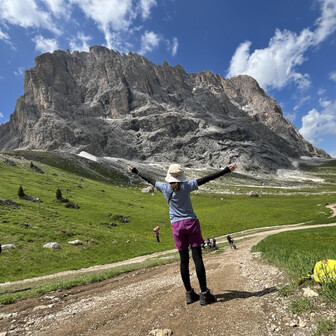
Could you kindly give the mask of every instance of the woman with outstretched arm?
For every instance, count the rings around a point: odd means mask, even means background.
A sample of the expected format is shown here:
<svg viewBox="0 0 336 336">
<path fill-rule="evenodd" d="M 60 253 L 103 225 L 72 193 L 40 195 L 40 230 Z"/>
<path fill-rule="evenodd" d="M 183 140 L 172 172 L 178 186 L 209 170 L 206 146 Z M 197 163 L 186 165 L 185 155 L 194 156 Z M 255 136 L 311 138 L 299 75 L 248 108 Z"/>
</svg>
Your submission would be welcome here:
<svg viewBox="0 0 336 336">
<path fill-rule="evenodd" d="M 170 165 L 165 179 L 167 183 L 158 182 L 142 173 L 133 166 L 127 166 L 129 171 L 137 175 L 155 187 L 158 191 L 162 192 L 169 205 L 169 212 L 175 246 L 179 252 L 180 258 L 180 269 L 182 280 L 186 290 L 186 303 L 189 304 L 199 300 L 201 305 L 207 305 L 216 302 L 216 298 L 210 291 L 207 286 L 206 277 L 206 273 L 202 257 L 202 253 L 201 246 L 204 241 L 202 235 L 199 221 L 193 210 L 190 197 L 190 192 L 197 190 L 199 186 L 235 170 L 238 164 L 233 163 L 222 170 L 198 179 L 187 181 L 182 167 L 178 164 L 174 164 Z M 200 294 L 197 294 L 191 286 L 189 271 L 189 247 L 191 247 L 192 257 L 195 264 L 196 272 L 200 287 Z"/>
</svg>

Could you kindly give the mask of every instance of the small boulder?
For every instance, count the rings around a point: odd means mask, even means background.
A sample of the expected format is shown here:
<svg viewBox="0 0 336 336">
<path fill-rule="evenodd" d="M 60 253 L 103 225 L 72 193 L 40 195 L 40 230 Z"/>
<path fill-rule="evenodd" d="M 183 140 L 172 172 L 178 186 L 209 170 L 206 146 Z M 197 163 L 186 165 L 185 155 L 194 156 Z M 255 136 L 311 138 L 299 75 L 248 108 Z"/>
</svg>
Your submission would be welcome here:
<svg viewBox="0 0 336 336">
<path fill-rule="evenodd" d="M 56 242 L 48 242 L 50 243 L 45 243 L 47 244 L 43 245 L 43 247 L 51 249 L 60 249 L 60 245 Z"/>
<path fill-rule="evenodd" d="M 112 219 L 120 222 L 121 223 L 126 223 L 130 222 L 130 219 L 129 218 L 122 215 L 114 215 L 112 218 Z"/>
<path fill-rule="evenodd" d="M 250 191 L 248 194 L 248 196 L 253 197 L 259 197 L 259 194 L 258 193 L 254 191 Z"/>
<path fill-rule="evenodd" d="M 5 245 L 1 245 L 2 249 L 14 249 L 17 247 L 13 244 L 3 244 Z"/>
<path fill-rule="evenodd" d="M 5 161 L 6 166 L 7 165 L 12 166 L 16 166 L 16 165 L 15 161 L 7 159 Z"/>
<path fill-rule="evenodd" d="M 151 185 L 145 188 L 143 188 L 141 192 L 144 193 L 150 193 L 154 192 L 154 186 Z"/>
<path fill-rule="evenodd" d="M 30 196 L 31 195 L 22 195 L 24 196 L 20 196 L 20 198 L 28 201 L 33 202 L 42 203 L 42 200 L 38 198 Z"/>
<path fill-rule="evenodd" d="M 80 240 L 77 239 L 73 241 L 69 241 L 68 243 L 74 245 L 83 245 L 83 242 Z"/>
<path fill-rule="evenodd" d="M 33 312 L 35 312 L 39 310 L 43 310 L 45 309 L 52 308 L 53 306 L 53 304 L 48 304 L 50 305 L 44 305 L 36 306 L 33 308 Z"/>
<path fill-rule="evenodd" d="M 151 332 L 147 335 L 150 336 L 171 336 L 173 335 L 173 331 L 170 329 L 157 329 L 150 331 Z"/>
<path fill-rule="evenodd" d="M 19 204 L 11 200 L 8 200 L 4 201 L 0 199 L 0 205 L 2 205 L 7 206 L 5 205 L 16 207 L 16 208 L 19 207 Z"/>
<path fill-rule="evenodd" d="M 31 162 L 30 167 L 30 168 L 36 172 L 41 173 L 39 174 L 44 174 L 44 171 L 40 168 L 36 166 L 35 166 L 33 162 Z"/>
<path fill-rule="evenodd" d="M 319 295 L 319 294 L 310 288 L 303 288 L 303 296 L 308 297 L 318 297 Z"/>
<path fill-rule="evenodd" d="M 67 208 L 74 209 L 78 209 L 81 207 L 77 204 L 72 203 L 74 202 L 67 202 L 69 203 L 65 203 L 64 206 Z"/>
</svg>

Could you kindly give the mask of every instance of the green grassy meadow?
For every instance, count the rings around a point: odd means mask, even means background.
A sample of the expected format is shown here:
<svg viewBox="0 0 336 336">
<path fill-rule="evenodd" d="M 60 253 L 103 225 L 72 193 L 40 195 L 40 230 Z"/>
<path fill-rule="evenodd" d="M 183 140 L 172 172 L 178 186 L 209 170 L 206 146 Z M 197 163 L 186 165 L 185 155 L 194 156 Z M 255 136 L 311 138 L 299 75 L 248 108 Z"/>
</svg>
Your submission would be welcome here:
<svg viewBox="0 0 336 336">
<path fill-rule="evenodd" d="M 319 303 L 313 303 L 308 298 L 302 297 L 302 293 L 296 283 L 298 279 L 313 273 L 313 269 L 317 261 L 325 259 L 336 259 L 336 227 L 331 227 L 327 228 L 318 228 L 287 232 L 280 233 L 273 236 L 269 236 L 254 247 L 252 251 L 257 251 L 262 252 L 262 257 L 271 263 L 286 271 L 289 275 L 291 279 L 292 283 L 281 290 L 285 297 L 289 287 L 292 293 L 295 299 L 291 299 L 291 311 L 295 314 L 305 312 L 308 304 L 309 309 L 314 310 L 313 306 L 319 306 Z M 326 283 L 322 283 L 317 289 L 321 296 L 322 302 L 326 300 L 329 304 L 334 305 L 336 301 L 336 282 L 331 280 Z M 317 283 L 313 280 L 306 280 L 301 286 L 311 286 Z M 330 331 L 336 331 L 335 324 L 331 327 Z M 329 333 L 324 334 L 329 336 Z"/>
<path fill-rule="evenodd" d="M 11 157 L 20 158 L 24 156 L 26 160 L 16 160 L 17 166 L 10 166 L 0 160 L 0 200 L 13 200 L 21 206 L 17 207 L 0 205 L 0 244 L 14 244 L 17 249 L 3 251 L 0 257 L 0 282 L 10 281 L 128 259 L 137 256 L 174 248 L 168 213 L 168 206 L 160 193 L 148 194 L 140 193 L 145 184 L 132 180 L 120 171 L 83 159 L 76 161 L 67 160 L 51 153 L 31 152 L 12 152 Z M 192 195 L 193 208 L 201 221 L 203 236 L 216 236 L 253 228 L 305 222 L 309 224 L 335 222 L 329 218 L 331 211 L 325 208 L 325 204 L 335 201 L 335 195 L 330 192 L 322 195 L 294 193 L 288 197 L 274 193 L 255 198 L 242 194 L 223 194 L 207 192 Z M 62 196 L 79 205 L 79 209 L 69 209 L 56 199 L 56 191 L 59 187 L 62 192 Z M 42 203 L 30 202 L 19 198 L 17 193 L 21 184 L 25 194 L 42 199 Z M 58 242 L 62 248 L 57 250 L 50 250 L 42 247 L 49 242 Z M 161 242 L 157 243 L 152 229 L 159 224 Z M 231 187 L 237 177 L 234 175 L 221 179 Z M 37 173 L 30 168 L 31 161 L 46 173 Z M 67 243 L 76 239 L 83 241 L 83 245 L 74 246 Z M 130 222 L 121 222 L 118 218 L 127 218 Z M 254 189 L 245 187 L 244 192 Z"/>
<path fill-rule="evenodd" d="M 308 229 L 304 230 L 285 232 L 270 236 L 263 240 L 258 245 L 254 247 L 254 251 L 259 251 L 272 263 L 280 267 L 284 268 L 295 278 L 306 275 L 314 266 L 316 262 L 325 258 L 330 259 L 336 259 L 336 227 L 324 227 L 322 228 Z"/>
</svg>

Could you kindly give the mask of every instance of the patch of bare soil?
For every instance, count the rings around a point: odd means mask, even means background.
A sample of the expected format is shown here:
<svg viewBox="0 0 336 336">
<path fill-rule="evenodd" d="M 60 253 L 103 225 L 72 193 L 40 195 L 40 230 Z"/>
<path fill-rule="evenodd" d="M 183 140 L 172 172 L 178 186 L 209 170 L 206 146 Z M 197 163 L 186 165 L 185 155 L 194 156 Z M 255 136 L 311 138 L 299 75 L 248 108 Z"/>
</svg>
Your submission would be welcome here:
<svg viewBox="0 0 336 336">
<path fill-rule="evenodd" d="M 207 306 L 200 306 L 198 302 L 189 305 L 185 304 L 185 294 L 179 272 L 179 266 L 177 262 L 170 264 L 123 274 L 100 283 L 96 283 L 64 291 L 54 292 L 44 297 L 24 300 L 13 304 L 0 307 L 0 334 L 7 335 L 81 335 L 85 336 L 100 335 L 138 336 L 148 335 L 154 329 L 169 329 L 171 334 L 179 336 L 196 335 L 247 335 L 251 336 L 270 335 L 313 335 L 314 327 L 319 316 L 313 312 L 300 316 L 292 315 L 288 309 L 288 300 L 280 296 L 278 290 L 285 285 L 288 279 L 279 269 L 262 261 L 259 255 L 250 252 L 251 247 L 267 236 L 281 231 L 307 228 L 315 226 L 296 226 L 261 232 L 254 233 L 237 243 L 238 249 L 233 251 L 227 246 L 221 254 L 214 253 L 205 255 L 204 259 L 207 272 L 208 285 L 217 297 L 218 302 Z M 191 260 L 191 273 L 193 286 L 198 290 L 197 278 Z M 335 316 L 335 309 L 328 307 L 321 314 Z"/>
</svg>

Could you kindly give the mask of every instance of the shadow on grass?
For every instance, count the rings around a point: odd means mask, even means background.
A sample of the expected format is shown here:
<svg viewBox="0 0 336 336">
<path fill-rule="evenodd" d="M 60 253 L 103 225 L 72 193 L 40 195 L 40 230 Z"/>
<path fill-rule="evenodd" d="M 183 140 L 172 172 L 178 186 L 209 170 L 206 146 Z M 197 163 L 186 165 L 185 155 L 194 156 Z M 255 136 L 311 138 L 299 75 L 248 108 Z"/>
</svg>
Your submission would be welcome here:
<svg viewBox="0 0 336 336">
<path fill-rule="evenodd" d="M 221 294 L 217 294 L 215 295 L 217 299 L 218 302 L 225 302 L 236 299 L 243 299 L 251 297 L 261 297 L 268 294 L 278 291 L 276 287 L 270 287 L 256 292 L 240 291 L 232 290 L 228 290 L 227 293 Z"/>
</svg>

